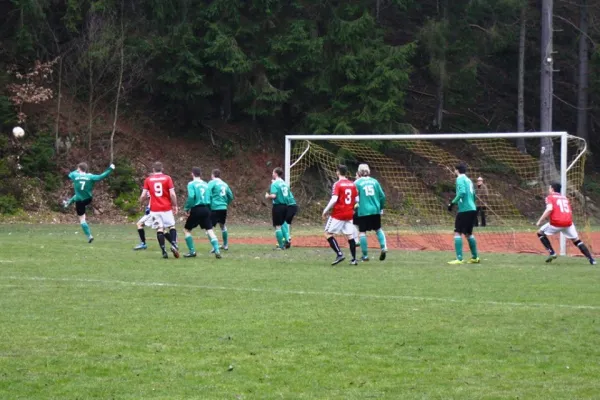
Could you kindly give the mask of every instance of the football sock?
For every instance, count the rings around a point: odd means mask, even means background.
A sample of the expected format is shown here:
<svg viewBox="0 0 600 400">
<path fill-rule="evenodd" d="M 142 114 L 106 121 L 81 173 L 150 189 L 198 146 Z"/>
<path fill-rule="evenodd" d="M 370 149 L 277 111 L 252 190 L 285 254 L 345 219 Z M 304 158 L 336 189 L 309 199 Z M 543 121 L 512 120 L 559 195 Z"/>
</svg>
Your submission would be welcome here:
<svg viewBox="0 0 600 400">
<path fill-rule="evenodd" d="M 352 260 L 355 260 L 356 258 L 356 242 L 353 237 L 353 239 L 348 240 L 350 250 L 352 258 Z"/>
<path fill-rule="evenodd" d="M 381 249 L 385 249 L 386 247 L 386 238 L 384 233 L 382 229 L 378 229 L 376 233 Z"/>
<path fill-rule="evenodd" d="M 289 239 L 289 226 L 286 221 L 284 223 L 281 228 L 283 236 L 284 241 L 288 241 Z"/>
<path fill-rule="evenodd" d="M 472 257 L 474 259 L 478 258 L 477 242 L 474 236 L 470 236 L 469 238 L 468 236 L 468 241 L 469 247 L 471 251 Z"/>
<path fill-rule="evenodd" d="M 579 248 L 579 249 L 583 255 L 587 258 L 591 260 L 593 258 L 589 250 L 585 244 L 580 240 L 578 240 L 573 243 Z"/>
<path fill-rule="evenodd" d="M 141 243 L 146 243 L 145 232 L 146 231 L 142 228 L 137 230 L 141 241 Z"/>
<path fill-rule="evenodd" d="M 177 241 L 177 232 L 175 228 L 171 228 L 170 231 L 170 238 L 171 236 L 170 242 L 172 243 L 176 243 Z"/>
<path fill-rule="evenodd" d="M 210 233 L 207 233 L 208 236 L 211 244 L 215 253 L 219 253 L 219 245 L 218 240 L 215 234 L 211 231 Z"/>
<path fill-rule="evenodd" d="M 543 234 L 538 233 L 538 236 L 541 242 L 550 254 L 554 256 L 555 252 L 547 236 Z"/>
<path fill-rule="evenodd" d="M 462 261 L 463 259 L 463 244 L 462 237 L 460 236 L 455 236 L 454 239 L 455 245 L 456 259 Z"/>
<path fill-rule="evenodd" d="M 81 227 L 85 235 L 89 238 L 91 235 L 91 231 L 87 222 L 82 222 L 81 225 Z"/>
<path fill-rule="evenodd" d="M 228 233 L 227 228 L 224 228 L 222 231 L 222 235 L 223 245 L 224 247 L 228 247 Z"/>
<path fill-rule="evenodd" d="M 368 256 L 368 243 L 366 235 L 360 235 L 359 242 L 360 240 L 360 245 L 363 256 L 366 257 Z"/>
<path fill-rule="evenodd" d="M 280 228 L 275 231 L 275 234 L 278 244 L 279 247 L 282 248 L 284 247 L 283 238 L 283 234 Z"/>
<path fill-rule="evenodd" d="M 185 241 L 191 255 L 192 254 L 196 253 L 196 252 L 193 239 L 194 238 L 190 235 L 186 234 L 185 237 Z"/>
<path fill-rule="evenodd" d="M 170 232 L 164 232 L 164 236 L 169 243 L 172 243 L 172 240 Z"/>
<path fill-rule="evenodd" d="M 336 238 L 332 236 L 326 239 L 328 241 L 330 246 L 336 254 L 336 255 L 340 256 L 343 254 L 340 249 L 337 240 L 335 239 Z"/>
<path fill-rule="evenodd" d="M 157 232 L 157 239 L 159 243 L 160 247 L 164 253 L 165 249 L 165 236 L 163 232 Z"/>
</svg>

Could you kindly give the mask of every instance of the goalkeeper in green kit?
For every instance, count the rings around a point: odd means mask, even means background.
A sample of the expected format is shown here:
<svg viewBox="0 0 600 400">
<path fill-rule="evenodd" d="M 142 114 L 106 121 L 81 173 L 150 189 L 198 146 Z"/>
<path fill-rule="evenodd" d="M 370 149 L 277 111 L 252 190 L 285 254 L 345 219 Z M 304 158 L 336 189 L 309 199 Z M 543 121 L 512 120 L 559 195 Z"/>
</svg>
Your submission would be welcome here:
<svg viewBox="0 0 600 400">
<path fill-rule="evenodd" d="M 448 210 L 452 211 L 453 205 L 458 204 L 458 212 L 455 220 L 454 239 L 456 255 L 456 259 L 447 263 L 450 264 L 463 264 L 463 244 L 462 235 L 466 236 L 472 256 L 468 263 L 481 263 L 478 256 L 476 239 L 473 235 L 473 228 L 477 219 L 477 208 L 475 202 L 475 193 L 473 183 L 466 175 L 467 168 L 463 163 L 455 167 L 455 174 L 457 175 L 456 184 L 456 196 L 448 206 Z"/>
<path fill-rule="evenodd" d="M 385 235 L 381 227 L 381 216 L 385 205 L 386 197 L 378 181 L 370 176 L 370 170 L 368 164 L 360 164 L 357 173 L 359 177 L 354 183 L 357 189 L 358 194 L 357 213 L 357 220 L 359 228 L 359 240 L 362 253 L 361 261 L 369 261 L 368 252 L 368 243 L 366 235 L 366 231 L 375 231 L 380 245 L 381 251 L 379 258 L 380 261 L 385 260 L 387 252 L 386 239 Z"/>
<path fill-rule="evenodd" d="M 78 163 L 77 170 L 71 172 L 68 176 L 73 183 L 75 194 L 70 200 L 64 202 L 64 207 L 66 208 L 75 201 L 77 214 L 83 231 L 88 239 L 88 243 L 92 243 L 94 239 L 91 233 L 89 226 L 86 221 L 86 207 L 92 202 L 93 196 L 92 192 L 95 183 L 104 179 L 116 168 L 112 163 L 109 168 L 99 175 L 96 175 L 88 173 L 88 166 L 86 162 Z"/>
</svg>

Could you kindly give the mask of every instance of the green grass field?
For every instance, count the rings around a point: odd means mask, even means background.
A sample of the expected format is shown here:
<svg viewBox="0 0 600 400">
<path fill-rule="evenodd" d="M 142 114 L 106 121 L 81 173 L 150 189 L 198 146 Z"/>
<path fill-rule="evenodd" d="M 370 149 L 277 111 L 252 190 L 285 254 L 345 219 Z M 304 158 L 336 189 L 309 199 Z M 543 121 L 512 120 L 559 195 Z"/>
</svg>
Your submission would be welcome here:
<svg viewBox="0 0 600 400">
<path fill-rule="evenodd" d="M 197 241 L 197 250 L 206 252 L 195 259 L 161 259 L 154 239 L 145 253 L 130 250 L 138 239 L 133 226 L 92 226 L 97 241 L 88 246 L 77 225 L 37 226 L 2 225 L 0 237 L 0 399 L 524 399 L 579 399 L 600 397 L 600 271 L 580 258 L 567 258 L 546 266 L 542 257 L 525 255 L 483 255 L 482 265 L 447 266 L 451 253 L 391 252 L 385 262 L 374 261 L 357 266 L 329 267 L 334 254 L 328 249 L 298 249 L 278 253 L 265 246 L 235 246 L 236 228 L 230 226 L 231 248 L 220 261 L 208 255 L 207 241 Z"/>
</svg>

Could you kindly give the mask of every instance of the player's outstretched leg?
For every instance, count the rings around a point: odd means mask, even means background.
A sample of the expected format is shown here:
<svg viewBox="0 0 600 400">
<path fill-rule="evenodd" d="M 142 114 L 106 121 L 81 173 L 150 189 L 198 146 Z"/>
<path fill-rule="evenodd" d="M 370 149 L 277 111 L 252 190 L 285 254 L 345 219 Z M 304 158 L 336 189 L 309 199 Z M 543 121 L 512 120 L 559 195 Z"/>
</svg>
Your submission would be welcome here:
<svg viewBox="0 0 600 400">
<path fill-rule="evenodd" d="M 166 252 L 165 243 L 165 236 L 163 231 L 162 230 L 158 230 L 157 233 L 157 239 L 162 252 L 162 257 L 166 259 L 168 258 L 168 253 Z"/>
<path fill-rule="evenodd" d="M 368 242 L 366 234 L 366 232 L 360 232 L 359 234 L 359 238 L 362 255 L 361 260 L 365 262 L 369 261 L 368 252 Z"/>
<path fill-rule="evenodd" d="M 341 250 L 337 241 L 333 235 L 326 233 L 326 238 L 330 246 L 336 255 L 336 259 L 330 264 L 332 265 L 336 265 L 344 260 L 345 258 Z"/>
<path fill-rule="evenodd" d="M 454 260 L 447 263 L 453 265 L 456 264 L 463 264 L 463 242 L 462 237 L 460 233 L 455 233 L 454 239 L 456 258 L 455 260 Z"/>
<path fill-rule="evenodd" d="M 379 260 L 382 261 L 386 259 L 387 247 L 386 242 L 386 238 L 383 230 L 381 228 L 376 231 L 376 235 L 378 239 L 380 245 L 381 251 L 380 255 Z"/>
<path fill-rule="evenodd" d="M 186 229 L 184 229 L 185 239 L 185 241 L 189 251 L 188 254 L 184 254 L 184 258 L 191 258 L 196 257 L 196 252 L 193 239 L 191 232 Z"/>
<path fill-rule="evenodd" d="M 587 258 L 591 265 L 596 265 L 596 260 L 594 259 L 586 245 L 580 240 L 578 239 L 573 239 L 573 244 L 578 247 L 582 254 Z"/>
<path fill-rule="evenodd" d="M 551 262 L 557 258 L 557 256 L 548 238 L 545 234 L 546 233 L 539 231 L 537 235 L 543 245 L 549 253 L 549 257 L 546 260 L 547 264 Z"/>
<path fill-rule="evenodd" d="M 468 244 L 471 252 L 471 259 L 467 262 L 471 264 L 476 264 L 480 263 L 480 259 L 478 256 L 477 243 L 475 237 L 472 235 L 467 235 Z"/>
<path fill-rule="evenodd" d="M 219 259 L 222 257 L 220 252 L 218 240 L 216 234 L 215 234 L 213 229 L 207 229 L 206 232 L 212 246 L 212 250 L 211 253 L 215 252 L 214 253 L 217 259 Z"/>
<path fill-rule="evenodd" d="M 227 226 L 224 224 L 220 224 L 220 225 L 222 236 L 223 245 L 222 243 L 222 249 L 226 251 L 228 250 L 228 233 Z"/>
</svg>

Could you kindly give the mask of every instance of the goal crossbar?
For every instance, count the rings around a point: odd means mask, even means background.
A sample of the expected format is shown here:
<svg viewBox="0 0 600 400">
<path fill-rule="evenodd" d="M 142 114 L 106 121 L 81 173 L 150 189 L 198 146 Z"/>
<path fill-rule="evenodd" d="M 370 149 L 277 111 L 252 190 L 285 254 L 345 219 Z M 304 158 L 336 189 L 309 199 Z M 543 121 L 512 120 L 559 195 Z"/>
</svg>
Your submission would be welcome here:
<svg viewBox="0 0 600 400">
<path fill-rule="evenodd" d="M 290 185 L 290 174 L 292 166 L 291 154 L 292 152 L 292 141 L 299 141 L 303 140 L 310 141 L 328 140 L 343 141 L 369 140 L 373 141 L 384 140 L 404 141 L 427 140 L 454 140 L 458 139 L 462 140 L 483 139 L 514 139 L 547 138 L 551 137 L 556 138 L 560 138 L 560 180 L 562 188 L 561 193 L 567 195 L 567 173 L 570 168 L 568 165 L 568 145 L 567 141 L 570 136 L 567 132 L 562 131 L 560 132 L 526 132 L 506 133 L 467 133 L 461 134 L 453 133 L 431 134 L 380 134 L 340 135 L 285 135 L 285 181 Z M 566 238 L 561 233 L 560 248 L 560 254 L 566 254 Z M 308 152 L 309 144 L 304 153 Z"/>
</svg>

